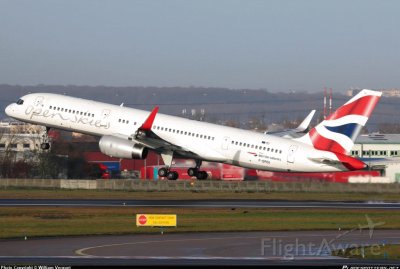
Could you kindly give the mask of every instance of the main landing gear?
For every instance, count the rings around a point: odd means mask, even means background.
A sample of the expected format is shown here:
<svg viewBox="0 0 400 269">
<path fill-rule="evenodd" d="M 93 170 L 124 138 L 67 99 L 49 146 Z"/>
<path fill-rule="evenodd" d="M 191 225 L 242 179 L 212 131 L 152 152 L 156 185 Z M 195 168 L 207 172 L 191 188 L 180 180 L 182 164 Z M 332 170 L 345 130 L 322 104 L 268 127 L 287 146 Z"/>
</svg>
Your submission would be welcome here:
<svg viewBox="0 0 400 269">
<path fill-rule="evenodd" d="M 167 168 L 160 168 L 158 171 L 158 175 L 161 177 L 165 177 L 169 180 L 177 180 L 179 176 L 179 174 L 175 171 L 171 171 Z"/>
<path fill-rule="evenodd" d="M 189 176 L 194 177 L 195 177 L 199 180 L 203 180 L 207 179 L 208 175 L 206 171 L 201 171 L 199 170 L 202 162 L 201 160 L 196 160 L 196 167 L 194 168 L 189 168 L 187 172 Z"/>
<path fill-rule="evenodd" d="M 167 167 L 160 168 L 158 171 L 159 178 L 160 177 L 165 177 L 169 180 L 177 180 L 179 176 L 179 174 L 175 171 L 170 171 L 170 168 L 172 164 L 173 154 L 173 153 L 174 152 L 171 151 L 167 152 L 161 153 L 161 156 L 166 166 Z"/>
<path fill-rule="evenodd" d="M 50 129 L 49 127 L 46 127 L 46 131 L 45 132 L 42 136 L 42 144 L 41 142 L 40 147 L 42 150 L 46 150 L 50 149 L 50 145 L 49 140 L 48 133 Z"/>
<path fill-rule="evenodd" d="M 175 171 L 170 171 L 171 166 L 172 164 L 173 154 L 172 150 L 168 152 L 164 152 L 160 154 L 166 166 L 159 169 L 158 172 L 158 176 L 161 177 L 165 177 L 169 180 L 177 180 L 179 176 L 179 174 Z M 204 180 L 208 178 L 208 174 L 204 171 L 200 171 L 200 169 L 202 162 L 201 160 L 195 160 L 197 166 L 193 168 L 189 168 L 187 172 L 190 177 L 195 177 L 199 180 Z"/>
</svg>

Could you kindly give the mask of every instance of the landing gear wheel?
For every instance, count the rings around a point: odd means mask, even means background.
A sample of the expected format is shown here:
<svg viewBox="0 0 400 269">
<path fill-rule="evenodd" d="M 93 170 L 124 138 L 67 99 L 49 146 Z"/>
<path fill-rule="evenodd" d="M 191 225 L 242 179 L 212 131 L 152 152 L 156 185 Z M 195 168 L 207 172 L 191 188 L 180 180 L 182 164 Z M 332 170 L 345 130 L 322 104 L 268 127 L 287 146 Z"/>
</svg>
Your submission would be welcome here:
<svg viewBox="0 0 400 269">
<path fill-rule="evenodd" d="M 199 171 L 196 177 L 197 177 L 198 180 L 204 180 L 208 178 L 208 175 L 206 171 Z"/>
<path fill-rule="evenodd" d="M 176 171 L 171 171 L 167 173 L 167 179 L 170 180 L 177 180 L 179 175 Z"/>
<path fill-rule="evenodd" d="M 48 143 L 41 143 L 40 147 L 41 147 L 42 150 L 48 150 L 50 148 L 50 144 Z"/>
<path fill-rule="evenodd" d="M 169 171 L 165 168 L 160 168 L 158 171 L 158 175 L 161 177 L 166 177 Z"/>
<path fill-rule="evenodd" d="M 197 177 L 199 170 L 198 172 L 198 168 L 189 168 L 187 171 L 188 175 L 191 177 Z"/>
</svg>

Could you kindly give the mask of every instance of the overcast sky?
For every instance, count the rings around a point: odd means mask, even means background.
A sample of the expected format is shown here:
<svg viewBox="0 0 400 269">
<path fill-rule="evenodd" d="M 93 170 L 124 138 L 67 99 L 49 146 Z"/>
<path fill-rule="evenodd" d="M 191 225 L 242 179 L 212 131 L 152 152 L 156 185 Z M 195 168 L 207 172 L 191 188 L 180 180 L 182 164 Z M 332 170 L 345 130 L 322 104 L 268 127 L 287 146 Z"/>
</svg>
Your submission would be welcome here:
<svg viewBox="0 0 400 269">
<path fill-rule="evenodd" d="M 74 1 L 38 0 L 0 0 L 0 83 L 27 85 L 46 84 L 102 85 L 115 86 L 195 86 L 282 90 L 301 90 L 320 91 L 325 85 L 341 91 L 350 87 L 375 88 L 400 87 L 400 1 L 338 0 L 333 1 L 309 0 L 276 1 L 236 0 L 146 0 L 140 1 L 130 0 L 100 1 L 78 0 Z"/>
</svg>

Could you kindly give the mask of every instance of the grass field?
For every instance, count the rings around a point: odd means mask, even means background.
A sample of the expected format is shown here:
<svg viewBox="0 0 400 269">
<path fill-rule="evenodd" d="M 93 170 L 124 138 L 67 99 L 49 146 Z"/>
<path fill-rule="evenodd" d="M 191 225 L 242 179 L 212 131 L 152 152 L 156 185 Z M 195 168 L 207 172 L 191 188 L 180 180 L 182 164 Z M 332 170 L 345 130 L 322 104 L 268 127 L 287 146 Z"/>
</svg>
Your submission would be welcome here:
<svg viewBox="0 0 400 269">
<path fill-rule="evenodd" d="M 112 208 L 40 207 L 2 207 L 0 211 L 0 238 L 17 238 L 41 236 L 58 236 L 81 235 L 150 233 L 159 232 L 159 228 L 143 227 L 135 227 L 135 216 L 139 213 L 163 213 L 178 214 L 178 228 L 167 228 L 165 232 L 194 232 L 227 231 L 262 231 L 287 230 L 351 229 L 366 223 L 365 214 L 377 222 L 386 222 L 381 228 L 391 229 L 400 228 L 400 210 L 356 210 L 350 209 L 346 210 L 336 209 L 238 209 L 197 209 L 137 208 L 120 207 Z"/>
<path fill-rule="evenodd" d="M 346 249 L 344 252 L 340 251 L 335 251 L 332 255 L 348 258 L 369 259 L 396 259 L 396 260 L 400 259 L 400 245 L 375 245 L 362 248 L 354 248 Z"/>
<path fill-rule="evenodd" d="M 149 199 L 173 199 L 177 200 L 192 199 L 252 199 L 287 200 L 309 200 L 332 201 L 400 201 L 400 193 L 395 194 L 383 193 L 336 193 L 322 192 L 318 193 L 306 192 L 270 192 L 266 193 L 248 192 L 241 192 L 237 193 L 229 192 L 192 192 L 188 191 L 184 192 L 146 192 L 124 191 L 88 190 L 74 190 L 52 189 L 24 189 L 2 188 L 0 191 L 0 197 L 3 199 Z"/>
</svg>

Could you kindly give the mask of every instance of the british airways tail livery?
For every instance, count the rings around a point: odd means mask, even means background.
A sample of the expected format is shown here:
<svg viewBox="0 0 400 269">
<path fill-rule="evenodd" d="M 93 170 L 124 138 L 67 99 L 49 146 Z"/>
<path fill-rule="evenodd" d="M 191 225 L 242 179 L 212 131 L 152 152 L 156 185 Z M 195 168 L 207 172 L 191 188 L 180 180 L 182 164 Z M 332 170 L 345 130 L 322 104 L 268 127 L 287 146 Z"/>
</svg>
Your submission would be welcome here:
<svg viewBox="0 0 400 269">
<path fill-rule="evenodd" d="M 358 134 L 369 118 L 382 93 L 370 90 L 363 90 L 305 135 L 298 137 L 305 129 L 306 123 L 291 131 L 286 130 L 282 135 L 276 134 L 261 133 L 171 116 L 158 113 L 158 106 L 151 112 L 78 98 L 48 93 L 36 93 L 25 95 L 5 109 L 7 115 L 21 121 L 42 125 L 47 127 L 83 133 L 100 137 L 99 146 L 101 152 L 112 157 L 132 159 L 145 159 L 149 150 L 157 152 L 163 159 L 165 166 L 159 170 L 159 176 L 174 180 L 178 179 L 178 173 L 173 171 L 172 162 L 173 158 L 191 158 L 195 160 L 196 166 L 188 169 L 188 175 L 205 180 L 208 176 L 206 172 L 200 170 L 202 161 L 210 161 L 231 164 L 248 168 L 272 171 L 303 172 L 332 172 L 364 169 L 366 165 L 361 161 L 348 155 Z M 49 143 L 42 143 L 42 149 L 49 149 Z M 304 121 L 309 123 L 311 115 Z M 297 138 L 292 138 L 295 132 Z"/>
</svg>

